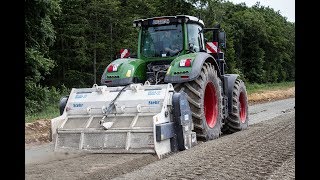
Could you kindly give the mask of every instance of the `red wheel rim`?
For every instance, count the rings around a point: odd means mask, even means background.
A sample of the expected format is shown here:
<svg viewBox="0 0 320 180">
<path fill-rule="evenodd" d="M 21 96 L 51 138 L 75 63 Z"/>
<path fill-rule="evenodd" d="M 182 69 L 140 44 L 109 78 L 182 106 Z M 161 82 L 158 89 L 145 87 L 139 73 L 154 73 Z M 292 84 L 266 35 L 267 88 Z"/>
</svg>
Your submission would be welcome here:
<svg viewBox="0 0 320 180">
<path fill-rule="evenodd" d="M 243 92 L 241 92 L 240 95 L 239 99 L 240 105 L 240 120 L 243 124 L 246 120 L 246 103 L 245 96 Z"/>
<path fill-rule="evenodd" d="M 218 110 L 218 106 L 216 94 L 216 91 L 212 83 L 208 83 L 205 90 L 204 103 L 204 109 L 206 121 L 209 127 L 212 128 L 215 126 L 217 120 Z"/>
</svg>

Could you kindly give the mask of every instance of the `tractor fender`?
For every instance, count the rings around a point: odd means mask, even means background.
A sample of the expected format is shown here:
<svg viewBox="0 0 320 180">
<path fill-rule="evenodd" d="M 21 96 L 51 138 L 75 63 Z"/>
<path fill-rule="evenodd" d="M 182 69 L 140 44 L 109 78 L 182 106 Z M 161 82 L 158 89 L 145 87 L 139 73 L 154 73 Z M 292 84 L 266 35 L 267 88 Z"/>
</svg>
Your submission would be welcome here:
<svg viewBox="0 0 320 180">
<path fill-rule="evenodd" d="M 232 109 L 232 96 L 233 88 L 235 84 L 236 79 L 240 76 L 237 74 L 224 74 L 223 76 L 224 78 L 225 88 L 227 88 L 227 91 L 226 91 L 228 99 L 228 112 L 230 113 Z"/>
<path fill-rule="evenodd" d="M 221 75 L 219 67 L 214 57 L 211 55 L 207 53 L 203 52 L 198 52 L 200 53 L 193 54 L 189 54 L 176 58 L 173 62 L 172 60 L 171 66 L 174 66 L 175 71 L 185 72 L 189 72 L 182 74 L 174 75 L 173 72 L 168 72 L 166 76 L 164 81 L 167 83 L 181 83 L 195 80 L 200 74 L 204 63 L 207 62 L 211 63 L 215 68 L 217 71 L 218 75 L 221 79 Z M 179 63 L 181 59 L 187 59 L 185 58 L 192 59 L 192 67 L 190 68 L 190 72 L 184 67 L 179 67 Z M 187 78 L 181 78 L 181 75 L 185 75 L 189 77 Z"/>
<path fill-rule="evenodd" d="M 189 77 L 191 81 L 197 78 L 200 74 L 202 67 L 204 63 L 205 62 L 209 62 L 214 66 L 217 71 L 218 75 L 218 77 L 221 77 L 220 69 L 217 63 L 217 62 L 213 56 L 207 53 L 201 52 L 200 51 L 194 60 L 195 62 L 193 63 L 192 72 L 191 72 Z"/>
</svg>

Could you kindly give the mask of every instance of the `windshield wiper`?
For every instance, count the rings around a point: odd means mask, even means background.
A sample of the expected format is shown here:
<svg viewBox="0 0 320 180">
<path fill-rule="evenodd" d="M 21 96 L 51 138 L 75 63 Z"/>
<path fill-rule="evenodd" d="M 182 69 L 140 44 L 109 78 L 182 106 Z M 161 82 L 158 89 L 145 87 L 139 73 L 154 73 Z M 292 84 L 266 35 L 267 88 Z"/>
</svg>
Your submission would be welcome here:
<svg viewBox="0 0 320 180">
<path fill-rule="evenodd" d="M 180 50 L 176 53 L 171 56 L 177 56 L 184 50 L 182 49 Z"/>
</svg>

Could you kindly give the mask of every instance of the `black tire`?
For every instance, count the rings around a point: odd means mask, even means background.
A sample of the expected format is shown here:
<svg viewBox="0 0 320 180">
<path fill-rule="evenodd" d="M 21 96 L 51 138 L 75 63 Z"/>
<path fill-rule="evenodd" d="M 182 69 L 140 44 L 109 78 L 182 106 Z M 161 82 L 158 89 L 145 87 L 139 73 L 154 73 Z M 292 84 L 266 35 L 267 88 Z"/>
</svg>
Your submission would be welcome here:
<svg viewBox="0 0 320 180">
<path fill-rule="evenodd" d="M 68 100 L 69 96 L 65 96 L 61 98 L 59 103 L 59 107 L 60 115 L 64 114 L 63 113 Z"/>
<path fill-rule="evenodd" d="M 237 79 L 233 88 L 232 97 L 232 107 L 231 111 L 226 119 L 225 124 L 223 130 L 223 132 L 228 134 L 243 130 L 248 128 L 248 120 L 249 122 L 248 113 L 248 102 L 247 93 L 245 85 L 243 81 L 239 79 Z"/>
<path fill-rule="evenodd" d="M 221 79 L 217 76 L 217 72 L 214 67 L 214 66 L 209 63 L 204 63 L 200 75 L 195 80 L 188 82 L 179 84 L 175 84 L 174 88 L 176 92 L 183 91 L 187 94 L 187 98 L 189 102 L 190 108 L 192 112 L 192 116 L 194 127 L 194 132 L 196 132 L 197 140 L 205 141 L 217 138 L 221 135 L 222 117 L 222 100 Z"/>
</svg>

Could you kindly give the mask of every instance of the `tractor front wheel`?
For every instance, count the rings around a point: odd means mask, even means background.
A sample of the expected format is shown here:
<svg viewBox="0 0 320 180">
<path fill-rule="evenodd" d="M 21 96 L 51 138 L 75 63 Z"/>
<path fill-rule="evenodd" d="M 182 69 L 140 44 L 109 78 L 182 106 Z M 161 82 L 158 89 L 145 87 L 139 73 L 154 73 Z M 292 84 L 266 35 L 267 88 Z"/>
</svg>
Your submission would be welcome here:
<svg viewBox="0 0 320 180">
<path fill-rule="evenodd" d="M 217 138 L 221 135 L 222 117 L 222 98 L 221 81 L 219 77 L 217 76 L 217 72 L 212 64 L 208 63 L 204 63 L 200 74 L 197 79 L 192 81 L 180 84 L 175 84 L 175 90 L 179 92 L 179 91 L 183 91 L 187 94 L 187 98 L 189 102 L 190 108 L 192 112 L 192 116 L 194 127 L 198 140 L 206 141 Z"/>
</svg>

